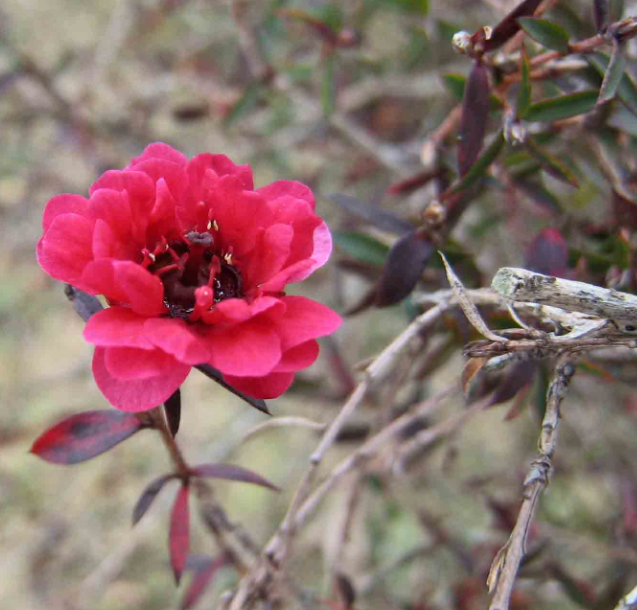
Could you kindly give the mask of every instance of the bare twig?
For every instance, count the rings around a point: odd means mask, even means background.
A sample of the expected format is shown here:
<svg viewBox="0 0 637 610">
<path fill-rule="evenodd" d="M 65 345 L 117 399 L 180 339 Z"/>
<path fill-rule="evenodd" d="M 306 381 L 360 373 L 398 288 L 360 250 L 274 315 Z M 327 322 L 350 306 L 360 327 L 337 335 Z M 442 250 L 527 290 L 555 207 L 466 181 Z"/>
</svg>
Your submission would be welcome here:
<svg viewBox="0 0 637 610">
<path fill-rule="evenodd" d="M 556 446 L 557 432 L 560 416 L 560 406 L 566 396 L 572 378 L 575 372 L 575 359 L 572 354 L 563 354 L 556 364 L 553 378 L 547 392 L 546 409 L 538 442 L 538 455 L 533 462 L 524 482 L 523 500 L 517 521 L 508 541 L 496 555 L 487 582 L 489 589 L 494 594 L 489 610 L 507 610 L 519 566 L 526 552 L 526 541 L 540 496 L 549 483 L 549 479 L 552 467 L 552 457 Z"/>
</svg>

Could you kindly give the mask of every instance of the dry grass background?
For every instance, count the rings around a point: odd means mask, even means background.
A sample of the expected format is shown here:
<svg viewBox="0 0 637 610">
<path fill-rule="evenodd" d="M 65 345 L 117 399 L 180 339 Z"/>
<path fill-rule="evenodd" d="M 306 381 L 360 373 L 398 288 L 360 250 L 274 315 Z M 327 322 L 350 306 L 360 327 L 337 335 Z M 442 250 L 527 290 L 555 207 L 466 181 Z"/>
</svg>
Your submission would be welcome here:
<svg viewBox="0 0 637 610">
<path fill-rule="evenodd" d="M 307 25 L 275 15 L 282 6 L 322 11 L 325 2 L 234 2 L 234 17 L 228 3 L 199 0 L 4 0 L 0 6 L 0 580 L 0 608 L 98 610 L 175 608 L 179 602 L 167 562 L 167 520 L 174 489 L 166 489 L 137 528 L 130 529 L 131 509 L 145 484 L 169 468 L 168 457 L 156 436 L 144 432 L 93 461 L 72 468 L 49 465 L 28 454 L 31 442 L 42 430 L 70 413 L 107 406 L 90 376 L 91 347 L 81 338 L 82 324 L 63 296 L 62 285 L 48 278 L 35 263 L 34 252 L 45 202 L 57 192 L 86 192 L 91 182 L 106 168 L 122 167 L 150 141 L 166 140 L 190 156 L 206 151 L 227 153 L 236 162 L 251 162 L 259 186 L 279 178 L 304 180 L 317 192 L 319 209 L 333 228 L 355 226 L 323 197 L 335 190 L 377 200 L 391 182 L 418 169 L 419 144 L 441 121 L 452 104 L 437 75 L 442 69 L 466 71 L 469 66 L 452 54 L 447 38 L 453 24 L 468 30 L 501 19 L 511 2 L 432 2 L 428 16 L 401 12 L 388 1 L 341 3 L 346 23 L 361 27 L 362 43 L 339 53 L 336 69 L 338 112 L 325 121 L 321 99 L 323 71 L 320 37 Z M 516 508 L 522 477 L 535 446 L 538 420 L 532 408 L 510 423 L 503 421 L 505 406 L 483 412 L 443 445 L 435 448 L 408 477 L 385 480 L 370 476 L 363 486 L 341 564 L 358 584 L 371 574 L 371 589 L 361 597 L 360 608 L 485 608 L 483 578 L 495 548 L 507 538 L 488 501 Z M 622 409 L 633 390 L 582 376 L 568 401 L 554 480 L 542 506 L 539 526 L 549 546 L 548 556 L 591 586 L 618 562 L 634 575 L 637 558 L 633 539 L 618 534 L 629 495 L 635 498 L 635 414 Z M 279 524 L 318 436 L 312 431 L 289 428 L 265 433 L 243 444 L 242 435 L 265 418 L 193 371 L 183 389 L 184 411 L 179 441 L 191 462 L 230 461 L 255 469 L 285 490 L 279 495 L 244 485 L 216 484 L 222 505 L 262 544 Z M 347 484 L 339 486 L 301 537 L 295 550 L 294 574 L 300 584 L 320 595 L 330 595 L 329 569 L 348 496 Z M 327 423 L 336 414 L 347 388 L 337 379 L 325 344 L 320 362 L 300 375 L 294 390 L 269 405 L 275 415 L 299 415 Z M 401 307 L 370 311 L 348 320 L 334 338 L 348 367 L 378 352 L 407 325 L 409 312 Z M 331 263 L 295 290 L 342 310 L 359 299 L 367 283 L 336 266 L 345 254 L 337 251 Z M 227 115 L 255 80 L 236 16 L 244 28 L 253 28 L 282 85 L 263 89 L 260 99 L 229 124 Z M 521 264 L 522 251 L 510 243 L 510 225 L 496 225 L 489 234 L 470 243 L 486 279 L 502 263 Z M 523 579 L 520 589 L 541 608 L 578 608 L 550 574 L 539 586 Z M 449 542 L 382 577 L 377 572 L 414 548 L 431 543 L 444 531 Z M 458 353 L 424 385 L 424 395 L 454 382 L 462 363 Z M 461 236 L 501 209 L 499 202 L 487 199 L 459 230 Z M 213 608 L 219 592 L 236 582 L 229 571 L 221 575 L 200 606 Z M 196 553 L 212 552 L 211 539 L 195 521 L 191 544 Z M 373 420 L 383 405 L 381 393 L 357 415 L 357 423 Z M 328 455 L 324 471 L 355 446 L 340 442 Z M 448 402 L 437 419 L 464 408 L 458 397 Z M 406 216 L 417 202 L 388 203 Z M 524 221 L 539 229 L 547 218 L 532 214 Z M 469 567 L 457 558 L 470 555 Z"/>
</svg>

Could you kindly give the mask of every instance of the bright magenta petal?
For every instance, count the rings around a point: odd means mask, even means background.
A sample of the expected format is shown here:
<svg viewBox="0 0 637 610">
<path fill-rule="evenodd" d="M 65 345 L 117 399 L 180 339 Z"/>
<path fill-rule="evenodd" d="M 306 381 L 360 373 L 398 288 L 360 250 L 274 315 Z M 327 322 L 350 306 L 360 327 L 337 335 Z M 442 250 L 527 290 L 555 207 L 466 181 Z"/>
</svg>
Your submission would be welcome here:
<svg viewBox="0 0 637 610">
<path fill-rule="evenodd" d="M 175 361 L 173 357 L 158 349 L 152 350 L 145 350 L 129 347 L 105 347 L 104 361 L 107 371 L 115 378 L 119 380 L 141 380 L 163 375 L 165 371 L 170 370 Z"/>
<path fill-rule="evenodd" d="M 79 283 L 84 268 L 92 259 L 92 240 L 93 222 L 79 215 L 71 213 L 60 215 L 54 218 L 45 234 L 40 240 L 37 247 L 37 257 L 39 263 L 47 273 L 56 279 L 75 284 Z"/>
<path fill-rule="evenodd" d="M 131 237 L 131 230 L 132 220 L 129 202 L 129 198 L 121 192 L 110 189 L 99 189 L 93 192 L 89 204 L 89 213 L 92 218 L 103 220 L 110 227 L 120 240 L 129 240 Z"/>
<path fill-rule="evenodd" d="M 275 331 L 267 325 L 258 321 L 252 320 L 223 331 L 210 333 L 207 339 L 211 348 L 212 356 L 208 363 L 225 374 L 241 376 L 261 376 L 270 373 L 279 361 L 281 357 L 280 340 Z"/>
<path fill-rule="evenodd" d="M 130 261 L 113 261 L 116 281 L 126 295 L 126 301 L 136 313 L 147 316 L 160 315 L 166 311 L 163 301 L 164 291 L 163 285 L 160 279 L 139 265 Z"/>
<path fill-rule="evenodd" d="M 164 159 L 184 166 L 187 162 L 187 158 L 183 154 L 164 142 L 156 142 L 147 146 L 139 157 L 134 158 L 130 163 L 129 168 L 139 163 L 148 159 Z"/>
<path fill-rule="evenodd" d="M 295 181 L 280 180 L 256 190 L 264 195 L 268 201 L 274 201 L 282 197 L 287 196 L 307 202 L 313 211 L 315 207 L 315 200 L 311 189 L 302 183 Z"/>
<path fill-rule="evenodd" d="M 319 355 L 319 346 L 316 340 L 311 340 L 294 347 L 285 352 L 277 366 L 275 367 L 274 372 L 295 372 L 306 368 L 312 365 Z"/>
<path fill-rule="evenodd" d="M 229 299 L 219 302 L 213 310 L 203 314 L 203 319 L 206 324 L 215 325 L 232 325 L 244 322 L 266 311 L 271 310 L 270 313 L 274 315 L 281 315 L 285 310 L 285 306 L 279 298 L 267 296 L 256 299 L 250 305 L 244 299 Z"/>
<path fill-rule="evenodd" d="M 290 248 L 294 235 L 292 227 L 282 224 L 275 224 L 267 228 L 261 237 L 250 259 L 243 268 L 247 285 L 253 287 L 265 283 L 279 272 L 290 254 Z"/>
<path fill-rule="evenodd" d="M 70 194 L 62 194 L 56 196 L 49 200 L 44 211 L 43 218 L 43 229 L 45 233 L 53 221 L 57 216 L 70 213 L 85 216 L 88 208 L 88 200 L 80 195 Z"/>
<path fill-rule="evenodd" d="M 160 178 L 165 180 L 173 197 L 177 200 L 181 200 L 187 188 L 187 178 L 184 165 L 163 159 L 153 158 L 148 158 L 132 166 L 131 169 L 135 171 L 141 171 L 148 175 L 155 184 Z"/>
<path fill-rule="evenodd" d="M 166 368 L 162 374 L 142 380 L 120 380 L 112 376 L 105 365 L 105 350 L 108 348 L 96 347 L 93 359 L 93 373 L 98 387 L 113 406 L 128 412 L 136 412 L 148 410 L 165 402 L 183 382 L 190 371 L 191 367 L 173 360 L 171 366 Z"/>
<path fill-rule="evenodd" d="M 265 292 L 279 292 L 283 290 L 288 283 L 292 283 L 296 281 L 301 277 L 307 277 L 315 267 L 315 261 L 308 259 L 298 262 L 282 270 L 269 280 L 261 285 L 261 289 Z"/>
<path fill-rule="evenodd" d="M 277 398 L 289 388 L 294 379 L 294 373 L 272 373 L 263 377 L 235 377 L 228 375 L 224 375 L 224 380 L 237 389 L 255 398 L 270 399 Z"/>
<path fill-rule="evenodd" d="M 293 347 L 312 339 L 330 334 L 336 330 L 342 323 L 341 317 L 326 306 L 301 296 L 288 296 L 281 299 L 286 305 L 285 314 L 277 320 L 277 331 L 281 339 L 281 344 L 284 352 Z"/>
<path fill-rule="evenodd" d="M 154 350 L 155 346 L 145 335 L 145 325 L 147 318 L 140 316 L 129 309 L 121 307 L 111 307 L 95 313 L 88 321 L 83 332 L 85 340 L 95 345 L 105 347 L 114 346 L 139 348 L 145 350 Z"/>
<path fill-rule="evenodd" d="M 170 318 L 151 318 L 145 322 L 145 333 L 149 340 L 164 351 L 168 353 L 181 362 L 192 365 L 206 363 L 211 357 L 210 348 L 204 339 L 196 333 L 192 331 L 192 327 L 182 320 Z"/>
</svg>

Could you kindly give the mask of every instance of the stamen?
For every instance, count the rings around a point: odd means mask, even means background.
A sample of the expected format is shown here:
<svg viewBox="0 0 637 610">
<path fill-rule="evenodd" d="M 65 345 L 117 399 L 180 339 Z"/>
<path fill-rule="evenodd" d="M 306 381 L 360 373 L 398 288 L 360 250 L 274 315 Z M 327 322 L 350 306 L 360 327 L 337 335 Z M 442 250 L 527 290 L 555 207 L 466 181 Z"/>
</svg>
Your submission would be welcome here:
<svg viewBox="0 0 637 610">
<path fill-rule="evenodd" d="M 180 266 L 179 264 L 175 263 L 174 264 L 168 265 L 159 269 L 154 274 L 160 277 L 170 272 L 175 270 L 179 270 Z"/>
<path fill-rule="evenodd" d="M 212 226 L 212 221 L 209 220 L 207 224 L 207 230 L 210 230 L 211 229 L 213 225 Z"/>
<path fill-rule="evenodd" d="M 208 286 L 201 286 L 195 290 L 195 303 L 193 311 L 187 318 L 191 321 L 196 321 L 200 318 L 202 314 L 210 310 L 214 302 L 214 291 Z"/>
<path fill-rule="evenodd" d="M 219 231 L 219 226 L 216 220 L 213 220 L 212 225 L 213 226 L 215 231 Z"/>
</svg>

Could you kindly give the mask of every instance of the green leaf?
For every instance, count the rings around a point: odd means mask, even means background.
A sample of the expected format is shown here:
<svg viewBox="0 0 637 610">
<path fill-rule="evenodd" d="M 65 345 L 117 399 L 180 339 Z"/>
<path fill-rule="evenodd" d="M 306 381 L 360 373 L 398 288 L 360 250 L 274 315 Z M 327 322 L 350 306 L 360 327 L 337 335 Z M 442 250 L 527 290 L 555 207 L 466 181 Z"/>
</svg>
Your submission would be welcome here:
<svg viewBox="0 0 637 610">
<path fill-rule="evenodd" d="M 521 77 L 521 81 L 519 85 L 516 106 L 516 117 L 519 119 L 523 119 L 531 104 L 532 96 L 532 91 L 530 77 L 530 71 L 528 59 L 526 53 L 522 53 Z"/>
<path fill-rule="evenodd" d="M 399 10 L 406 12 L 422 15 L 426 15 L 429 10 L 429 0 L 383 0 L 383 3 Z"/>
<path fill-rule="evenodd" d="M 624 71 L 616 90 L 616 94 L 626 107 L 632 112 L 637 115 L 637 89 L 627 73 Z M 588 61 L 599 74 L 604 76 L 611 61 L 607 55 L 600 53 L 592 53 L 585 56 Z"/>
<path fill-rule="evenodd" d="M 441 197 L 444 201 L 445 195 L 448 196 L 465 189 L 483 176 L 490 165 L 495 160 L 502 149 L 505 141 L 502 131 L 499 131 L 492 142 L 475 162 L 470 169 L 456 185 L 446 191 Z"/>
<path fill-rule="evenodd" d="M 528 137 L 526 143 L 528 150 L 541 164 L 544 170 L 557 179 L 570 185 L 575 187 L 579 186 L 577 179 L 567 167 L 555 157 L 546 150 L 541 147 L 530 137 Z"/>
<path fill-rule="evenodd" d="M 240 118 L 254 109 L 259 101 L 262 89 L 262 84 L 259 82 L 252 82 L 246 89 L 242 96 L 234 105 L 231 111 L 226 117 L 224 121 L 225 126 L 228 127 Z"/>
<path fill-rule="evenodd" d="M 597 104 L 600 105 L 612 99 L 615 95 L 622 80 L 626 64 L 626 59 L 623 53 L 621 45 L 613 38 L 613 51 L 608 68 L 606 71 L 600 90 Z"/>
<path fill-rule="evenodd" d="M 446 72 L 441 74 L 443 81 L 443 83 L 454 98 L 460 102 L 463 100 L 467 77 L 457 73 Z M 503 104 L 495 95 L 489 94 L 490 110 L 498 110 L 502 108 Z"/>
<path fill-rule="evenodd" d="M 559 52 L 565 54 L 569 53 L 569 36 L 566 30 L 561 26 L 543 19 L 528 17 L 518 19 L 518 22 L 527 35 L 540 44 L 548 48 Z"/>
<path fill-rule="evenodd" d="M 390 248 L 376 239 L 364 233 L 352 231 L 333 231 L 332 234 L 336 246 L 354 258 L 364 263 L 380 266 L 384 264 Z"/>
<path fill-rule="evenodd" d="M 598 92 L 593 90 L 589 90 L 548 99 L 532 104 L 529 108 L 525 116 L 525 120 L 530 121 L 554 121 L 568 118 L 589 112 L 595 107 L 598 96 Z"/>
<path fill-rule="evenodd" d="M 325 57 L 321 90 L 321 101 L 324 115 L 327 117 L 333 113 L 336 107 L 336 89 L 334 75 L 335 53 L 330 53 Z"/>
</svg>

